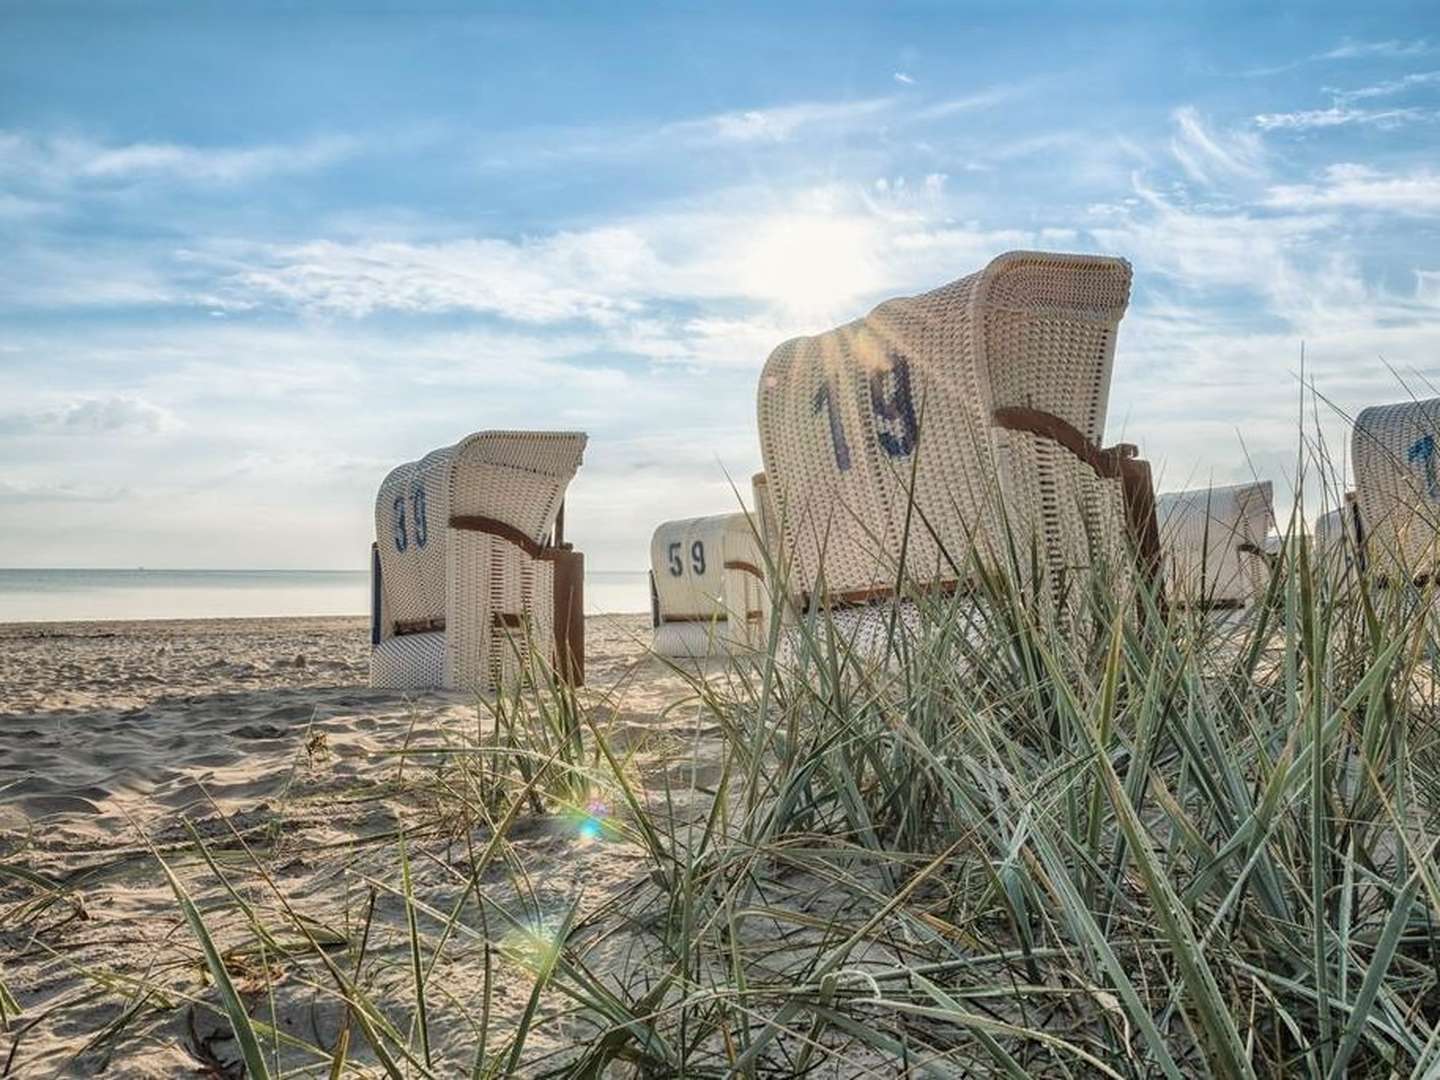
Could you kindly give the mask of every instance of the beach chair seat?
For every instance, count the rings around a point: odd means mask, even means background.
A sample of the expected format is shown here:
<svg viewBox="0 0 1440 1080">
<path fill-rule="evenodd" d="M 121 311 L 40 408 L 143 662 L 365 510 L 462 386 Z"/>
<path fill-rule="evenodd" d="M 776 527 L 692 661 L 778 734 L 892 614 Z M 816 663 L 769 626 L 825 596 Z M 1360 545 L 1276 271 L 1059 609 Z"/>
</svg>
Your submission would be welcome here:
<svg viewBox="0 0 1440 1080">
<path fill-rule="evenodd" d="M 1269 583 L 1272 558 L 1265 546 L 1274 525 L 1272 483 L 1266 482 L 1211 487 L 1160 494 L 1155 499 L 1165 571 L 1165 592 L 1169 604 L 1217 609 L 1244 607 L 1260 599 Z"/>
<path fill-rule="evenodd" d="M 482 432 L 393 470 L 382 484 L 376 507 L 377 537 L 373 562 L 371 685 L 395 688 L 434 687 L 476 692 L 505 690 L 552 669 L 572 684 L 583 682 L 583 556 L 563 540 L 563 497 L 584 453 L 585 435 L 565 432 Z"/>
<path fill-rule="evenodd" d="M 1357 416 L 1352 435 L 1352 461 L 1365 571 L 1378 583 L 1406 580 L 1422 583 L 1432 579 L 1440 562 L 1440 415 L 1440 398 L 1367 407 Z"/>
<path fill-rule="evenodd" d="M 663 522 L 652 536 L 650 581 L 652 593 L 653 650 L 660 655 L 697 658 L 752 650 L 764 646 L 766 629 L 765 557 L 754 520 L 744 512 Z"/>
<path fill-rule="evenodd" d="M 413 633 L 387 638 L 373 645 L 370 657 L 370 684 L 377 688 L 440 688 L 446 686 L 446 633 L 442 632 Z"/>
<path fill-rule="evenodd" d="M 1153 573 L 1157 542 L 1148 467 L 1129 445 L 1101 450 L 1116 332 L 1128 302 L 1131 268 L 1120 258 L 1015 251 L 997 258 L 983 270 L 934 291 L 881 304 L 865 318 L 817 336 L 790 340 L 771 353 L 760 378 L 758 409 L 766 500 L 756 500 L 778 541 L 769 547 L 774 565 L 784 568 L 783 605 L 793 611 L 862 606 L 890 599 L 901 582 L 923 589 L 958 590 L 976 571 L 975 561 L 1012 567 L 1041 606 L 1068 606 L 1076 585 L 1103 563 L 1122 592 L 1132 587 L 1136 568 Z"/>
</svg>

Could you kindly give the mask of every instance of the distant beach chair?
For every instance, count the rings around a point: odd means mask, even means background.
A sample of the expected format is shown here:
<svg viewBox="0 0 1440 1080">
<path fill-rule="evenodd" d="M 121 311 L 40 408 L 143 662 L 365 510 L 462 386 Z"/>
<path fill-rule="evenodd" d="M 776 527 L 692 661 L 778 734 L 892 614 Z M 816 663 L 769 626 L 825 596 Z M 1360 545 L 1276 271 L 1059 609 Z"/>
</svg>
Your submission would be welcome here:
<svg viewBox="0 0 1440 1080">
<path fill-rule="evenodd" d="M 1272 484 L 1268 481 L 1159 494 L 1156 499 L 1165 572 L 1166 594 L 1168 603 L 1212 609 L 1242 608 L 1260 599 L 1269 583 L 1271 566 L 1276 556 L 1266 547 L 1274 524 Z"/>
<path fill-rule="evenodd" d="M 999 257 L 981 271 L 928 293 L 883 303 L 864 318 L 818 336 L 793 339 L 776 348 L 764 366 L 758 391 L 758 420 L 765 471 L 755 487 L 773 566 L 783 568 L 781 605 L 795 611 L 872 606 L 910 589 L 947 592 L 963 588 L 972 575 L 970 552 L 991 565 L 1012 564 L 1039 598 L 1057 602 L 1103 561 L 1132 582 L 1137 568 L 1152 575 L 1159 561 L 1150 470 L 1129 444 L 1101 450 L 1117 329 L 1128 303 L 1131 269 L 1124 259 L 1017 251 Z"/>
<path fill-rule="evenodd" d="M 587 437 L 565 432 L 481 432 L 394 469 L 382 483 L 376 503 L 376 542 L 372 550 L 372 630 L 371 685 L 386 688 L 447 688 L 480 693 L 510 688 L 540 665 L 549 666 L 572 685 L 584 682 L 583 556 L 563 540 L 563 495 L 580 464 Z"/>
<path fill-rule="evenodd" d="M 654 652 L 668 656 L 699 657 L 759 648 L 765 643 L 765 557 L 753 521 L 748 513 L 735 513 L 666 522 L 657 527 L 651 542 L 651 582 Z"/>
<path fill-rule="evenodd" d="M 1407 579 L 1421 585 L 1434 577 L 1440 557 L 1440 459 L 1440 398 L 1368 407 L 1357 416 L 1352 435 L 1352 458 L 1358 507 L 1364 568 L 1378 583 Z"/>
<path fill-rule="evenodd" d="M 1344 494 L 1342 505 L 1319 515 L 1314 522 L 1312 530 L 1312 546 L 1313 558 L 1322 573 L 1333 581 L 1339 581 L 1356 566 L 1361 547 L 1359 510 L 1355 492 L 1351 491 Z"/>
</svg>

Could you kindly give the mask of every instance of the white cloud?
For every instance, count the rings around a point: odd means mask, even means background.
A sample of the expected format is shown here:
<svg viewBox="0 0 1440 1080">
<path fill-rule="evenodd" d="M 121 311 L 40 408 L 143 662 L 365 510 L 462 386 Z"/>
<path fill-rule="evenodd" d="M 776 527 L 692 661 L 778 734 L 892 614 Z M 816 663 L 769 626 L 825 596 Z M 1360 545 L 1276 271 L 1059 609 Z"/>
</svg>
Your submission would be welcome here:
<svg viewBox="0 0 1440 1080">
<path fill-rule="evenodd" d="M 1283 130 L 1300 131 L 1319 128 L 1329 128 L 1347 125 L 1372 125 L 1380 127 L 1397 127 L 1405 123 L 1435 118 L 1435 112 L 1412 107 L 1378 110 L 1363 109 L 1338 104 L 1325 109 L 1302 110 L 1286 113 L 1273 113 L 1259 114 L 1254 117 L 1255 124 L 1263 130 Z"/>
<path fill-rule="evenodd" d="M 1258 139 L 1252 133 L 1240 132 L 1226 135 L 1211 131 L 1194 106 L 1185 106 L 1175 110 L 1172 117 L 1176 128 L 1169 144 L 1172 154 L 1190 178 L 1207 185 L 1212 185 L 1223 179 L 1254 178 L 1262 175 L 1263 150 Z"/>
<path fill-rule="evenodd" d="M 433 241 L 319 241 L 298 245 L 231 244 L 187 253 L 189 263 L 218 270 L 222 281 L 211 290 L 236 309 L 276 305 L 327 315 L 361 317 L 383 311 L 413 313 L 474 312 L 537 325 L 582 321 L 651 344 L 637 352 L 683 358 L 685 348 L 635 332 L 647 320 L 674 329 L 673 306 L 740 303 L 748 315 L 796 327 L 839 316 L 896 288 L 923 286 L 960 236 L 967 250 L 993 240 L 983 228 L 962 228 L 946 220 L 945 176 L 931 173 L 910 185 L 900 177 L 871 192 L 852 185 L 831 185 L 780 192 L 770 187 L 735 189 L 599 227 L 514 240 L 495 238 Z M 917 252 L 930 252 L 934 262 L 917 261 Z"/>
<path fill-rule="evenodd" d="M 914 85 L 916 81 L 914 77 L 905 72 L 897 71 L 892 76 L 897 83 L 904 85 Z"/>
<path fill-rule="evenodd" d="M 1373 57 L 1396 58 L 1424 55 L 1434 51 L 1428 39 L 1402 40 L 1394 39 L 1368 42 L 1345 39 L 1340 45 L 1317 55 L 1313 58 L 1323 60 L 1364 58 Z"/>
<path fill-rule="evenodd" d="M 675 122 L 661 129 L 660 136 L 725 143 L 786 142 L 808 129 L 838 129 L 869 121 L 892 108 L 895 98 L 882 97 L 838 102 L 809 102 L 721 113 L 699 119 Z"/>
<path fill-rule="evenodd" d="M 318 138 L 297 144 L 242 147 L 206 147 L 165 142 L 112 144 L 74 136 L 36 136 L 27 132 L 0 132 L 0 175 L 19 187 L 49 189 L 80 184 L 121 184 L 152 180 L 164 180 L 189 183 L 233 184 L 272 175 L 302 173 L 324 168 L 354 153 L 359 145 L 353 139 L 336 136 Z"/>
<path fill-rule="evenodd" d="M 1366 165 L 1342 162 L 1328 167 L 1319 183 L 1274 185 L 1269 188 L 1265 202 L 1272 207 L 1290 210 L 1307 210 L 1345 207 L 1421 216 L 1440 214 L 1440 173 L 1425 169 L 1400 174 L 1386 173 Z"/>
<path fill-rule="evenodd" d="M 1347 102 L 1403 93 L 1421 87 L 1440 85 L 1440 71 L 1425 72 L 1409 74 L 1397 79 L 1388 80 L 1372 85 L 1349 90 L 1331 88 L 1327 90 L 1338 102 Z"/>
<path fill-rule="evenodd" d="M 0 414 L 0 435 L 125 436 L 152 436 L 165 434 L 178 430 L 181 426 L 177 417 L 169 410 L 138 397 L 123 395 L 113 395 L 99 398 L 91 397 L 75 399 L 54 408 L 37 411 Z"/>
</svg>

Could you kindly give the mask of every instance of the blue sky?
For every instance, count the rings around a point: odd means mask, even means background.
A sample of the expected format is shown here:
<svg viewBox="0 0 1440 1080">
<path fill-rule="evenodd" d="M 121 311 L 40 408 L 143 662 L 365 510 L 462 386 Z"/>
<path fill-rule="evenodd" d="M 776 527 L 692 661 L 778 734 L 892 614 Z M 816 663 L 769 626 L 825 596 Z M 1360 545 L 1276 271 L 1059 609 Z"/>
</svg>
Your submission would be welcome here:
<svg viewBox="0 0 1440 1080">
<path fill-rule="evenodd" d="M 582 427 L 592 440 L 570 502 L 570 529 L 596 569 L 640 569 L 658 520 L 734 508 L 727 472 L 745 485 L 758 464 L 753 397 L 760 364 L 780 340 L 855 317 L 883 298 L 936 286 L 1018 246 L 1117 253 L 1134 262 L 1137 287 L 1117 353 L 1108 438 L 1138 441 L 1168 487 L 1268 475 L 1283 494 L 1296 458 L 1302 342 L 1308 378 L 1344 413 L 1440 384 L 1440 16 L 1432 6 L 1308 5 L 1263 15 L 1244 5 L 1209 9 L 912 5 L 424 6 L 0 3 L 0 566 L 362 567 L 375 488 L 389 466 L 481 427 Z M 1321 405 L 1320 423 L 1337 458 L 1347 444 L 1343 421 Z"/>
</svg>

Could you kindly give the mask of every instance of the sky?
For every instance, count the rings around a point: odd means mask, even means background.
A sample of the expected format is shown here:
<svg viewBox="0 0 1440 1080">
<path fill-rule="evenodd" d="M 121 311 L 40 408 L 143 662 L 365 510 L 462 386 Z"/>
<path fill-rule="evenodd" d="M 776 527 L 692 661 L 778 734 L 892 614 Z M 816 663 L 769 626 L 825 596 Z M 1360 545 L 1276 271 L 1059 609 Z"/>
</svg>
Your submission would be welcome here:
<svg viewBox="0 0 1440 1080">
<path fill-rule="evenodd" d="M 1347 417 L 1369 403 L 1432 395 L 1440 381 L 1440 9 L 1432 5 L 1191 5 L 841 4 L 512 5 L 0 3 L 0 567 L 364 568 L 377 486 L 391 466 L 483 428 L 585 429 L 591 441 L 568 503 L 567 530 L 595 570 L 643 569 L 658 521 L 734 509 L 760 464 L 753 408 L 759 368 L 780 341 L 858 317 L 881 300 L 942 285 L 1017 247 L 1116 254 L 1134 263 L 1133 304 L 1120 330 L 1106 440 L 1139 442 L 1165 489 L 1269 477 L 1285 512 L 1301 439 L 1320 435 L 1343 473 Z"/>
</svg>

